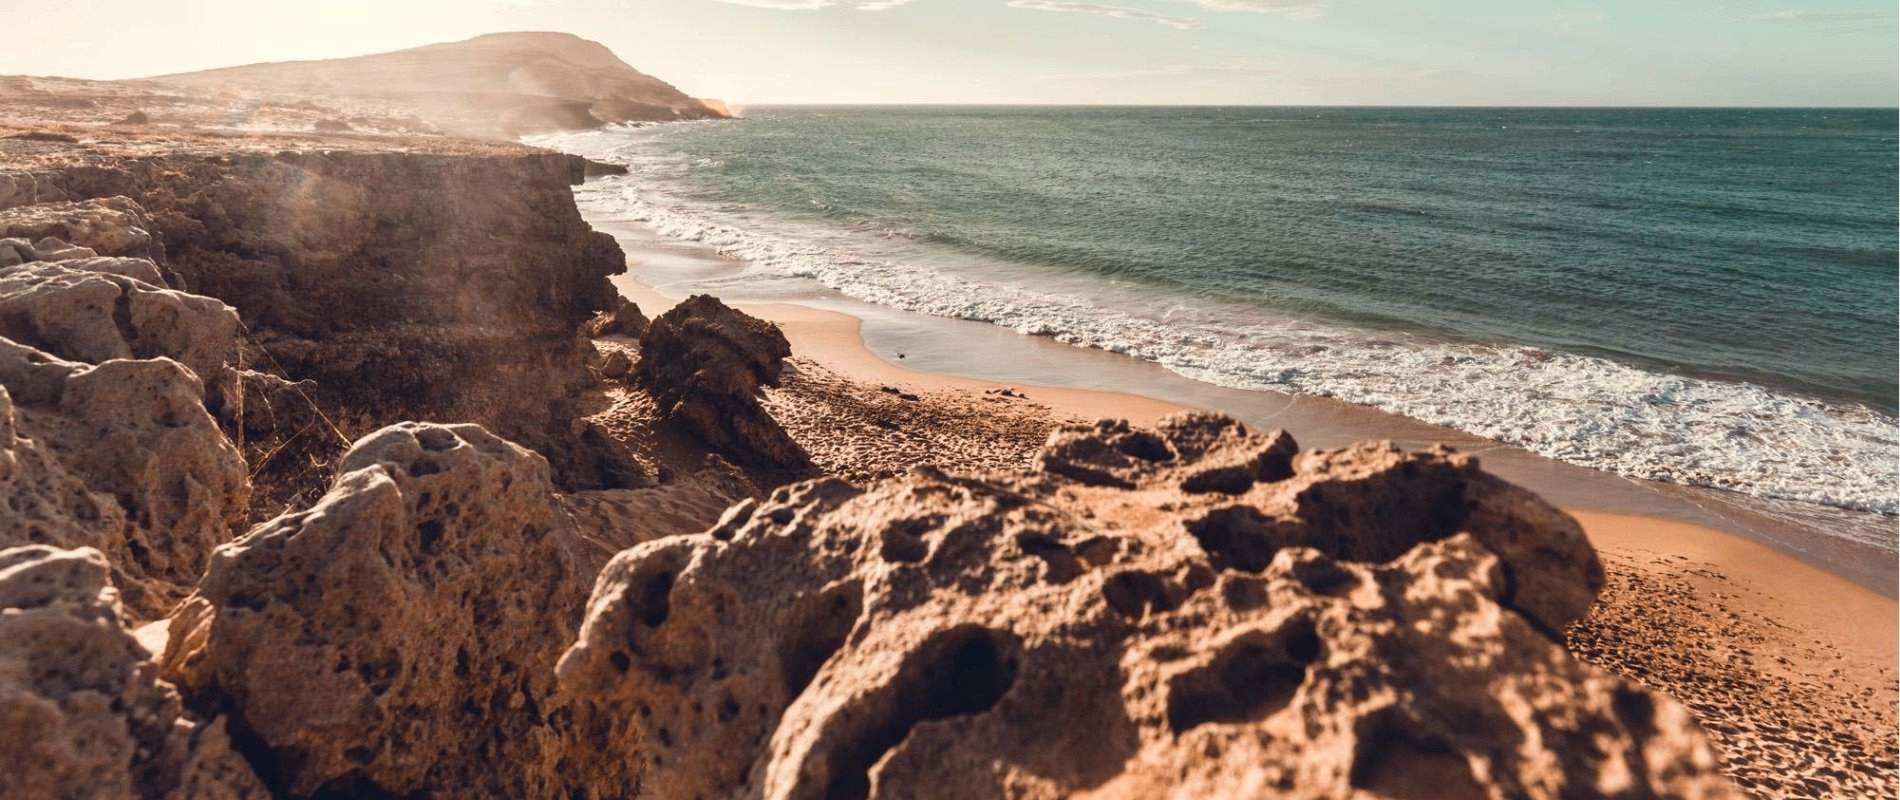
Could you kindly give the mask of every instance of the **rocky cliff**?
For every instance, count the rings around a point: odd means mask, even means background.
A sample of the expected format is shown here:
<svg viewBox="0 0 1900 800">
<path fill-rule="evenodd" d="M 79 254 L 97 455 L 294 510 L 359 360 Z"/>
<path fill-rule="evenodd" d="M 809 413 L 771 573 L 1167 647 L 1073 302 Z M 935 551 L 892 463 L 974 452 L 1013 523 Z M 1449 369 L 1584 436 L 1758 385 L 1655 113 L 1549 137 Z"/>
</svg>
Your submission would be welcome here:
<svg viewBox="0 0 1900 800">
<path fill-rule="evenodd" d="M 617 298 L 606 277 L 624 270 L 624 257 L 609 237 L 593 232 L 579 217 L 568 189 L 586 170 L 580 159 L 511 146 L 422 151 L 374 148 L 345 140 L 333 148 L 277 151 L 259 147 L 176 147 L 114 158 L 49 145 L 0 168 L 0 234 L 26 242 L 52 237 L 106 256 L 143 256 L 175 288 L 219 299 L 242 319 L 239 351 L 193 352 L 200 374 L 229 356 L 304 382 L 335 419 L 355 419 L 358 431 L 409 417 L 476 421 L 546 452 L 578 454 L 560 462 L 562 477 L 579 486 L 603 486 L 600 470 L 574 448 L 555 447 L 576 438 L 574 403 L 590 380 L 586 365 L 592 352 L 579 328 Z M 222 323 L 228 349 L 236 318 Z"/>
</svg>

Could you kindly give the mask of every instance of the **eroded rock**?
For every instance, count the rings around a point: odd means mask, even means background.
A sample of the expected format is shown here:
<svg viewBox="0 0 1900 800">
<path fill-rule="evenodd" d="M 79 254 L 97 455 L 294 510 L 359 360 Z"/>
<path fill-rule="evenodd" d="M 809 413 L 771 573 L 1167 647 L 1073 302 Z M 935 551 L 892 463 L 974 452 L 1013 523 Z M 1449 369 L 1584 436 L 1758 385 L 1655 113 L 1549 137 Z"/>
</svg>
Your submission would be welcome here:
<svg viewBox="0 0 1900 800">
<path fill-rule="evenodd" d="M 588 556 L 553 494 L 545 459 L 476 427 L 405 423 L 361 439 L 342 460 L 330 491 L 313 507 L 273 519 L 217 552 L 196 596 L 175 617 L 164 669 L 199 709 L 231 715 L 258 739 L 271 788 L 294 794 L 463 794 L 516 797 L 629 796 L 638 764 L 617 754 L 611 729 L 618 724 L 565 710 L 555 699 L 554 661 L 575 633 L 598 556 Z"/>
<path fill-rule="evenodd" d="M 98 550 L 28 546 L 0 549 L 0 731 L 0 796 L 15 798 L 145 798 L 233 800 L 269 797 L 247 764 L 232 749 L 221 721 L 203 722 L 184 715 L 175 692 L 156 677 L 157 667 L 121 619 L 117 593 L 108 583 L 106 559 Z"/>
<path fill-rule="evenodd" d="M 94 251 L 91 255 L 156 259 L 162 256 L 162 250 L 151 235 L 152 226 L 143 208 L 127 197 L 116 196 L 73 202 L 46 202 L 43 196 L 37 204 L 6 207 L 0 203 L 0 238 L 21 238 L 38 243 L 50 237 L 66 244 Z M 29 187 L 48 184 L 44 179 L 36 181 L 29 176 L 15 176 L 16 186 Z M 15 188 L 15 192 L 24 194 L 28 188 Z"/>
<path fill-rule="evenodd" d="M 810 468 L 810 457 L 759 404 L 759 392 L 778 382 L 791 346 L 775 325 L 736 311 L 709 295 L 693 296 L 655 319 L 642 336 L 638 378 L 654 396 L 664 419 L 679 425 L 743 466 L 799 471 Z"/>
<path fill-rule="evenodd" d="M 636 304 L 621 297 L 613 310 L 603 313 L 588 324 L 588 333 L 594 337 L 608 336 L 620 336 L 638 339 L 646 332 L 650 322 Z"/>
<path fill-rule="evenodd" d="M 131 615 L 141 620 L 162 616 L 200 578 L 213 547 L 230 539 L 230 524 L 241 516 L 250 488 L 245 463 L 204 407 L 204 386 L 190 370 L 167 358 L 144 360 L 114 359 L 95 365 L 74 363 L 0 337 L 0 383 L 8 398 L 0 417 L 10 418 L 0 445 L 8 451 L 0 480 L 10 492 L 5 502 L 10 513 L 0 518 L 0 546 L 37 543 L 98 547 L 108 555 Z"/>
<path fill-rule="evenodd" d="M 237 313 L 220 301 L 167 289 L 121 273 L 157 270 L 149 261 L 111 258 L 89 258 L 55 263 L 30 263 L 0 270 L 0 335 L 70 360 L 96 364 L 113 359 L 169 357 L 184 364 L 208 384 L 223 380 L 227 359 L 234 353 L 238 323 Z"/>
<path fill-rule="evenodd" d="M 1378 445 L 1295 456 L 1290 439 L 1205 415 L 1173 418 L 1152 432 L 1114 424 L 1056 434 L 1039 470 L 965 479 L 927 470 L 862 489 L 831 479 L 785 486 L 765 502 L 740 504 L 708 534 L 655 540 L 621 553 L 600 575 L 579 640 L 560 662 L 561 687 L 578 702 L 633 722 L 650 795 L 660 797 L 1216 797 L 1732 796 L 1707 742 L 1679 704 L 1581 665 L 1545 632 L 1601 579 L 1593 555 L 1558 511 L 1478 471 L 1475 462 L 1443 453 L 1408 456 Z M 1240 554 L 1195 527 L 1245 509 L 1273 530 Z"/>
</svg>

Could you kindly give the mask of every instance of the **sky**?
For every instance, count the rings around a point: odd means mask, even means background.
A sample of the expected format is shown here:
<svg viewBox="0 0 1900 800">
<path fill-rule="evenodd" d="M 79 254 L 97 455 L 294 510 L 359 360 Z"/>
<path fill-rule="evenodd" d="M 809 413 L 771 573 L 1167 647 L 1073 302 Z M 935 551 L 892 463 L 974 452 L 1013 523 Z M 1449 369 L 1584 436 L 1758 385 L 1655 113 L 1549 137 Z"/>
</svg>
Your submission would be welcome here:
<svg viewBox="0 0 1900 800">
<path fill-rule="evenodd" d="M 256 62 L 360 55 L 508 30 L 560 30 L 603 42 L 631 64 L 692 94 L 741 104 L 864 103 L 1511 105 L 1894 106 L 1900 89 L 1895 0 L 808 0 L 0 0 L 0 18 L 23 23 L 0 47 L 0 73 L 120 79 Z"/>
</svg>

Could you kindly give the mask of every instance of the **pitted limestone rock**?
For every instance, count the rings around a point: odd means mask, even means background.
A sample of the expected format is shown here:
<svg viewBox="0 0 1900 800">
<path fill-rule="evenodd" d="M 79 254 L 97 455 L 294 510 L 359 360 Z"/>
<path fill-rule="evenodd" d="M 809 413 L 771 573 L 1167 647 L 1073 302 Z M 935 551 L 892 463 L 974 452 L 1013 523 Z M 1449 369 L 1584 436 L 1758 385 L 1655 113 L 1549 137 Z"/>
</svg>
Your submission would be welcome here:
<svg viewBox="0 0 1900 800">
<path fill-rule="evenodd" d="M 476 427 L 403 423 L 361 439 L 342 460 L 330 491 L 313 506 L 265 523 L 217 552 L 197 593 L 174 618 L 165 669 L 196 708 L 241 720 L 257 739 L 273 790 L 290 794 L 469 794 L 524 797 L 632 795 L 636 763 L 613 752 L 615 720 L 596 720 L 562 706 L 555 697 L 554 662 L 576 631 L 598 556 L 590 558 L 553 492 L 546 459 Z"/>
<path fill-rule="evenodd" d="M 10 487 L 30 489 L 5 500 L 10 511 L 17 504 L 24 509 L 0 522 L 0 546 L 37 543 L 97 547 L 108 554 L 131 617 L 141 620 L 161 616 L 199 580 L 213 548 L 230 539 L 230 525 L 241 516 L 251 488 L 245 463 L 204 407 L 204 387 L 191 371 L 171 359 L 113 359 L 94 366 L 71 362 L 0 337 L 0 386 L 6 390 L 13 434 L 0 448 L 11 447 Z"/>
<path fill-rule="evenodd" d="M 238 326 L 237 312 L 218 300 L 174 291 L 120 273 L 152 266 L 143 260 L 99 258 L 60 262 L 38 262 L 0 269 L 0 335 L 67 359 L 95 364 L 112 359 L 168 357 L 186 365 L 207 383 L 223 383 L 227 360 L 234 352 Z"/>
<path fill-rule="evenodd" d="M 575 702 L 632 721 L 649 793 L 665 797 L 1099 797 L 1614 796 L 1732 797 L 1706 741 L 1680 705 L 1577 663 L 1524 610 L 1533 591 L 1588 597 L 1595 558 L 1557 511 L 1445 454 L 1405 458 L 1379 445 L 1294 457 L 1283 435 L 1255 435 L 1229 419 L 1202 416 L 1171 419 L 1153 432 L 1117 425 L 1056 435 L 1043 463 L 1085 459 L 1093 474 L 1042 470 L 967 478 L 926 470 L 861 489 L 832 479 L 791 485 L 761 503 L 739 504 L 708 534 L 653 540 L 618 555 L 600 575 L 579 639 L 558 667 L 563 689 Z M 1303 536 L 1253 551 L 1263 564 L 1224 555 L 1193 528 L 1211 513 L 1236 507 L 1299 529 Z M 1547 547 L 1583 560 L 1523 584 L 1485 537 L 1521 548 Z M 1422 515 L 1450 497 L 1467 510 L 1443 532 Z M 1182 486 L 1211 469 L 1245 472 L 1252 487 L 1227 474 L 1211 492 Z"/>
<path fill-rule="evenodd" d="M 1 797 L 50 799 L 259 800 L 269 797 L 248 766 L 232 749 L 221 720 L 205 723 L 182 714 L 176 693 L 156 677 L 157 667 L 121 619 L 117 591 L 108 584 L 105 557 L 94 548 L 68 549 L 37 545 L 0 549 L 0 729 Z"/>
</svg>

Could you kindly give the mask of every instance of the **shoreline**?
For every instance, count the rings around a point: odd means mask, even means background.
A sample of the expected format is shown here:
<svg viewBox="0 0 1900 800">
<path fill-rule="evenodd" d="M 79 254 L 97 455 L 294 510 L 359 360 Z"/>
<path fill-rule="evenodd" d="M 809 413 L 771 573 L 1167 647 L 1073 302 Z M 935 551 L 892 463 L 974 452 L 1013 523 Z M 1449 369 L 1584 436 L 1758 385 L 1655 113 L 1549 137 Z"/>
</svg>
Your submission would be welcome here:
<svg viewBox="0 0 1900 800">
<path fill-rule="evenodd" d="M 836 315 L 815 342 L 875 380 L 944 381 L 947 388 L 1037 387 L 1036 394 L 1071 404 L 1077 416 L 1126 416 L 1137 421 L 1160 417 L 1162 408 L 1198 408 L 1226 413 L 1258 427 L 1287 429 L 1306 447 L 1332 448 L 1367 439 L 1389 439 L 1410 450 L 1443 443 L 1482 457 L 1486 470 L 1537 492 L 1564 509 L 1639 516 L 1692 525 L 1756 543 L 1891 599 L 1900 596 L 1896 553 L 1834 532 L 1891 535 L 1892 520 L 1877 515 L 1769 501 L 1717 490 L 1626 478 L 1594 468 L 1564 463 L 1492 440 L 1335 399 L 1220 387 L 1187 378 L 1151 362 L 1022 334 L 986 323 L 924 316 L 853 300 L 825 289 L 787 293 L 781 283 L 761 292 L 754 282 L 732 276 L 737 262 L 703 245 L 665 238 L 637 221 L 588 214 L 590 224 L 616 237 L 636 272 L 615 279 L 616 286 L 644 307 L 660 297 L 710 293 L 736 305 L 767 308 L 758 315 L 809 329 L 827 314 Z"/>
<path fill-rule="evenodd" d="M 1797 613 L 1791 623 L 1802 629 L 1831 632 L 1837 640 L 1869 643 L 1868 654 L 1885 653 L 1890 660 L 1900 651 L 1900 629 L 1883 625 L 1869 634 L 1852 621 L 1866 619 L 1861 613 L 1880 614 L 1889 619 L 1900 618 L 1900 603 L 1853 580 L 1733 532 L 1660 517 L 1559 503 L 1560 507 L 1584 524 L 1586 533 L 1599 548 L 1633 556 L 1659 554 L 1709 563 L 1726 575 L 1762 590 L 1774 598 L 1773 608 Z M 1209 409 L 1128 393 L 1005 382 L 939 373 L 892 363 L 871 350 L 861 335 L 862 321 L 844 313 L 792 303 L 739 303 L 733 307 L 779 325 L 792 345 L 794 355 L 818 362 L 842 375 L 864 382 L 931 392 L 985 393 L 1010 388 L 1059 414 L 1082 418 L 1119 417 L 1147 425 L 1172 412 Z M 682 300 L 628 278 L 615 279 L 623 294 L 653 317 Z M 1488 471 L 1492 466 L 1480 455 Z"/>
</svg>

